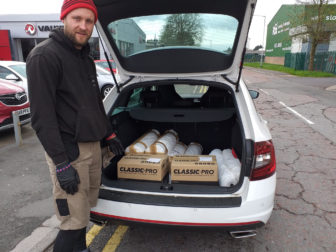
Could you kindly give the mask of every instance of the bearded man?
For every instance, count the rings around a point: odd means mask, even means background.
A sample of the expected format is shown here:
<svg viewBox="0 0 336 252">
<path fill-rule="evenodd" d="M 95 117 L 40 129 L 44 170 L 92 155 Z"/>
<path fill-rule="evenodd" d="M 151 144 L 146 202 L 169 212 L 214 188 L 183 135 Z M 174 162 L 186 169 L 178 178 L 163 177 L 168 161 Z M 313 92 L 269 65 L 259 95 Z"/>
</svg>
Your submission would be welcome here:
<svg viewBox="0 0 336 252">
<path fill-rule="evenodd" d="M 60 17 L 65 27 L 51 32 L 48 39 L 37 45 L 30 53 L 27 59 L 27 67 L 28 85 L 31 108 L 31 123 L 45 151 L 53 185 L 53 192 L 56 214 L 60 222 L 60 229 L 54 245 L 54 251 L 70 252 L 75 251 L 88 251 L 85 240 L 86 230 L 89 220 L 90 208 L 96 205 L 98 196 L 101 176 L 101 141 L 106 144 L 114 154 L 120 155 L 124 152 L 120 141 L 113 132 L 103 106 L 96 76 L 95 64 L 89 54 L 90 49 L 88 42 L 92 34 L 94 26 L 97 20 L 97 10 L 92 0 L 64 0 Z"/>
</svg>

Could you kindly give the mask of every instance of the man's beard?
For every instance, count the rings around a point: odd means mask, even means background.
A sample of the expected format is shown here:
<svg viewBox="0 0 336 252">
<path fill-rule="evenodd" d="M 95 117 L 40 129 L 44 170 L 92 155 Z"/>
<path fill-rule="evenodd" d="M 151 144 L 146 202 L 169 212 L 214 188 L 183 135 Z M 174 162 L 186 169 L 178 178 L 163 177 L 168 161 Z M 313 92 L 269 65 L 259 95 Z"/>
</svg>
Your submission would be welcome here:
<svg viewBox="0 0 336 252">
<path fill-rule="evenodd" d="M 71 33 L 73 32 L 69 32 L 65 29 L 64 28 L 64 32 L 67 37 L 72 41 L 75 47 L 80 46 L 78 47 L 83 47 L 87 44 L 90 37 L 89 35 L 86 40 L 83 42 L 82 43 L 77 40 L 76 38 L 76 34 L 75 32 Z"/>
</svg>

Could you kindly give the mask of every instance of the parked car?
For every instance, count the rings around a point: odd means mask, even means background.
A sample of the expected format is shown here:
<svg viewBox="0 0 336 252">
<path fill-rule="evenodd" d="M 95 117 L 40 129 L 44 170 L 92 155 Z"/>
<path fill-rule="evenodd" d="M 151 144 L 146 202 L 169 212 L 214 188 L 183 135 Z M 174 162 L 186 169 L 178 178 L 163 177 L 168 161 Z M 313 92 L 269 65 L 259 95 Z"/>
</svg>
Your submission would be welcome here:
<svg viewBox="0 0 336 252">
<path fill-rule="evenodd" d="M 27 79 L 26 70 L 26 64 L 25 62 L 15 61 L 0 61 L 0 79 L 4 79 L 24 88 L 24 89 L 27 95 L 28 93 Z"/>
<path fill-rule="evenodd" d="M 252 236 L 256 234 L 256 229 L 266 224 L 270 217 L 273 209 L 276 184 L 276 164 L 274 148 L 271 135 L 266 123 L 256 111 L 252 98 L 257 98 L 258 91 L 249 91 L 241 77 L 241 66 L 251 18 L 256 4 L 256 0 L 217 0 L 210 3 L 203 1 L 144 1 L 126 0 L 119 2 L 94 0 L 100 13 L 98 29 L 105 41 L 117 66 L 119 74 L 123 80 L 123 84 L 111 90 L 104 100 L 105 109 L 117 135 L 120 139 L 124 147 L 128 147 L 147 132 L 156 130 L 163 134 L 169 130 L 174 130 L 178 135 L 178 141 L 188 144 L 195 141 L 203 147 L 202 156 L 196 156 L 198 162 L 184 171 L 187 176 L 186 181 L 172 181 L 172 175 L 176 172 L 171 169 L 160 181 L 150 181 L 137 178 L 138 174 L 149 169 L 151 163 L 162 159 L 151 156 L 143 162 L 142 167 L 125 168 L 117 166 L 124 157 L 118 156 L 113 158 L 104 166 L 100 191 L 97 206 L 91 209 L 91 220 L 98 222 L 117 221 L 175 226 L 204 227 L 220 227 L 227 230 L 236 238 Z M 218 175 L 219 183 L 205 183 L 201 179 L 192 182 L 188 181 L 188 176 L 214 158 L 207 156 L 215 150 L 220 153 L 224 150 L 230 150 L 238 160 L 238 176 L 236 182 L 220 183 L 221 179 L 232 179 L 225 172 Z M 117 40 L 131 33 L 136 37 L 135 30 L 139 31 L 139 37 L 161 34 L 160 43 L 156 43 L 154 48 L 146 48 L 139 39 L 139 44 L 133 45 Z M 118 176 L 125 171 L 132 173 L 136 179 L 122 179 Z M 178 28 L 185 25 L 185 32 L 190 24 L 196 24 L 183 34 Z M 113 28 L 124 23 L 131 24 L 119 29 Z M 150 154 L 158 150 L 150 149 Z M 223 163 L 231 169 L 230 164 Z"/>
<path fill-rule="evenodd" d="M 110 72 L 101 67 L 97 66 L 96 65 L 96 70 L 98 83 L 101 93 L 101 94 L 104 99 L 107 94 L 108 94 L 115 84 L 114 80 Z"/>
<path fill-rule="evenodd" d="M 108 64 L 107 60 L 96 60 L 94 61 L 96 65 L 97 66 L 101 67 L 110 72 L 110 68 Z M 117 73 L 116 66 L 115 62 L 111 59 L 110 61 L 112 69 L 114 73 Z"/>
<path fill-rule="evenodd" d="M 0 131 L 8 129 L 13 128 L 13 124 L 12 111 L 18 111 L 19 118 L 22 125 L 26 124 L 30 122 L 30 105 L 26 94 L 24 89 L 8 81 L 0 80 Z"/>
</svg>

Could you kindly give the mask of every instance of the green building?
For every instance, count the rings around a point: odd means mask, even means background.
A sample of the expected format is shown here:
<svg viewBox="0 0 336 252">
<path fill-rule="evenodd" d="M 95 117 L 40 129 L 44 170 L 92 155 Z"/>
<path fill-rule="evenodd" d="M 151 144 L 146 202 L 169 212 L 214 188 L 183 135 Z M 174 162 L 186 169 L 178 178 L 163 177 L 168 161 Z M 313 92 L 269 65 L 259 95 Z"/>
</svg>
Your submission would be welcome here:
<svg viewBox="0 0 336 252">
<path fill-rule="evenodd" d="M 269 23 L 267 27 L 267 36 L 265 58 L 265 62 L 275 64 L 284 64 L 285 56 L 286 53 L 296 53 L 300 52 L 309 54 L 311 46 L 311 39 L 306 32 L 307 30 L 304 23 L 317 18 L 317 15 L 311 5 L 282 5 L 281 7 Z M 323 16 L 324 22 L 324 29 L 328 31 L 328 38 L 317 46 L 316 52 L 331 52 L 336 51 L 336 5 L 328 5 L 328 12 Z"/>
</svg>

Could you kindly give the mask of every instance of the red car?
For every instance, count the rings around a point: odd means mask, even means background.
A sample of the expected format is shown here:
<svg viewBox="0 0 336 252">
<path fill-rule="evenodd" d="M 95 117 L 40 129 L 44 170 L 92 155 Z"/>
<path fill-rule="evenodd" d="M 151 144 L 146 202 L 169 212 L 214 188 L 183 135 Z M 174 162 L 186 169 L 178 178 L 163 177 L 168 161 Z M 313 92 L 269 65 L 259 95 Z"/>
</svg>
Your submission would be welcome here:
<svg viewBox="0 0 336 252">
<path fill-rule="evenodd" d="M 13 124 L 12 111 L 18 111 L 20 121 L 22 125 L 30 122 L 30 105 L 28 100 L 27 95 L 24 90 L 24 89 L 10 82 L 6 81 L 0 80 L 0 131 L 8 129 L 13 128 Z"/>
<path fill-rule="evenodd" d="M 110 71 L 110 70 L 107 60 L 95 60 L 95 62 L 94 60 L 95 64 L 105 69 L 106 70 Z M 114 61 L 112 60 L 110 60 L 113 72 L 116 73 L 117 73 L 116 70 L 116 65 Z"/>
</svg>

